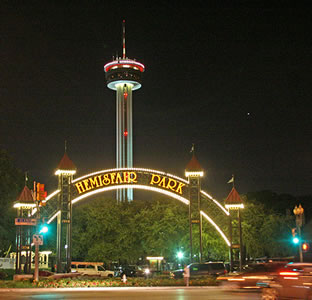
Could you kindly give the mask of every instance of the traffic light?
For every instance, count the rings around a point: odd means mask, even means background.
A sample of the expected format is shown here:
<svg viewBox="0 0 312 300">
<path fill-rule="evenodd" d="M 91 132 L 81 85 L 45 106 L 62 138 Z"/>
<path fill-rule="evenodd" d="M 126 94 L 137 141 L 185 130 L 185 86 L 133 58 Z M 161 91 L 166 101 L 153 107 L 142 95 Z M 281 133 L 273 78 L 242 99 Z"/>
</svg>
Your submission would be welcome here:
<svg viewBox="0 0 312 300">
<path fill-rule="evenodd" d="M 292 228 L 292 238 L 293 236 L 292 240 L 294 244 L 298 244 L 300 242 L 299 238 L 297 234 L 297 228 Z"/>
<path fill-rule="evenodd" d="M 44 189 L 45 185 L 40 183 L 37 183 L 36 190 L 36 200 L 40 202 L 40 206 L 46 205 L 44 204 L 46 203 L 42 202 L 47 197 L 47 193 Z"/>
<path fill-rule="evenodd" d="M 42 218 L 42 221 L 40 222 L 39 229 L 39 234 L 46 234 L 49 230 L 49 223 L 48 225 L 45 221 L 45 218 Z"/>
<path fill-rule="evenodd" d="M 302 243 L 301 248 L 302 246 L 302 251 L 305 252 L 309 251 L 310 247 L 310 246 L 307 242 L 303 242 L 305 243 Z"/>
</svg>

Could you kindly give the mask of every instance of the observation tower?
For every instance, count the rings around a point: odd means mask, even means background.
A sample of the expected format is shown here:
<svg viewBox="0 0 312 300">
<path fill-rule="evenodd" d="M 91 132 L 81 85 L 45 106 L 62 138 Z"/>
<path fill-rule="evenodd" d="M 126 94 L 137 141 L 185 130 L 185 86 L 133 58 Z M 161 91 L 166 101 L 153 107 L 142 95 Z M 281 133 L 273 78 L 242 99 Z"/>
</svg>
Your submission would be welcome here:
<svg viewBox="0 0 312 300">
<path fill-rule="evenodd" d="M 144 65 L 138 62 L 134 59 L 130 59 L 126 56 L 125 37 L 125 22 L 124 20 L 122 28 L 123 30 L 123 55 L 104 65 L 104 69 L 107 85 L 108 88 L 116 91 L 116 168 L 133 168 L 133 138 L 132 115 L 132 92 L 140 88 L 141 86 L 142 74 L 145 68 Z M 121 189 L 117 191 L 117 201 L 121 202 L 124 201 L 133 201 L 133 189 Z"/>
</svg>

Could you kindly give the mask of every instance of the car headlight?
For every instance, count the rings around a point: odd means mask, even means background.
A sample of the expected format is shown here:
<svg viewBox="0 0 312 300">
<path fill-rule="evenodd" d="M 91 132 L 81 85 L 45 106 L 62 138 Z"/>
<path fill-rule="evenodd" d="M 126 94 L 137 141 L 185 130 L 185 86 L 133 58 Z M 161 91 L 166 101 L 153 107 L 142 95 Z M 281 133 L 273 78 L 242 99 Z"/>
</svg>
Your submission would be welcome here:
<svg viewBox="0 0 312 300">
<path fill-rule="evenodd" d="M 146 275 L 150 274 L 150 271 L 147 267 L 145 270 L 144 268 L 144 272 Z"/>
</svg>

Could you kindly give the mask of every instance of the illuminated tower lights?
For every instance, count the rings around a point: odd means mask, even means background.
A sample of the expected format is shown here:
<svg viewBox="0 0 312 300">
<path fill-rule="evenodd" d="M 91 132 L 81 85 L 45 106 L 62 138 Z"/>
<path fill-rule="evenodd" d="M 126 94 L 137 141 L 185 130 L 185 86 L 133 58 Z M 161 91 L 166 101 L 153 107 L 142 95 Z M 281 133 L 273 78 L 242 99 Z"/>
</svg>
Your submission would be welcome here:
<svg viewBox="0 0 312 300">
<path fill-rule="evenodd" d="M 132 92 L 140 88 L 141 84 L 142 74 L 145 68 L 144 65 L 138 62 L 134 59 L 130 59 L 126 57 L 125 36 L 125 21 L 123 21 L 123 53 L 122 57 L 118 57 L 104 66 L 105 75 L 108 88 L 116 91 L 116 168 L 133 168 L 133 139 L 132 116 Z M 126 201 L 133 201 L 133 189 L 122 189 L 117 191 L 117 201 L 121 202 Z"/>
</svg>

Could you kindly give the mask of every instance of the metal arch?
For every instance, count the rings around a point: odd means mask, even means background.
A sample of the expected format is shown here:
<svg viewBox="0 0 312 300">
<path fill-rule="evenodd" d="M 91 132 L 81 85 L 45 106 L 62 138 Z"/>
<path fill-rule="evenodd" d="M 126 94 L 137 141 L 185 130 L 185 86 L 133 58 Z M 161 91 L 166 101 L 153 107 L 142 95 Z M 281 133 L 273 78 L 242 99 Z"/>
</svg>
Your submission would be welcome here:
<svg viewBox="0 0 312 300">
<path fill-rule="evenodd" d="M 166 191 L 160 188 L 154 187 L 149 187 L 142 185 L 120 185 L 118 186 L 110 186 L 95 190 L 96 191 L 91 191 L 75 198 L 71 201 L 73 205 L 79 201 L 90 196 L 103 192 L 111 190 L 114 190 L 122 188 L 126 188 L 130 186 L 134 189 L 143 189 L 158 192 L 169 196 L 175 199 L 180 201 L 186 205 L 189 205 L 189 200 L 183 197 L 177 195 L 169 191 Z M 221 229 L 205 212 L 202 211 L 200 212 L 209 223 L 216 229 L 228 246 L 230 246 L 229 241 L 224 233 Z M 48 221 L 48 223 L 51 223 L 57 216 L 59 212 L 56 212 Z"/>
</svg>

